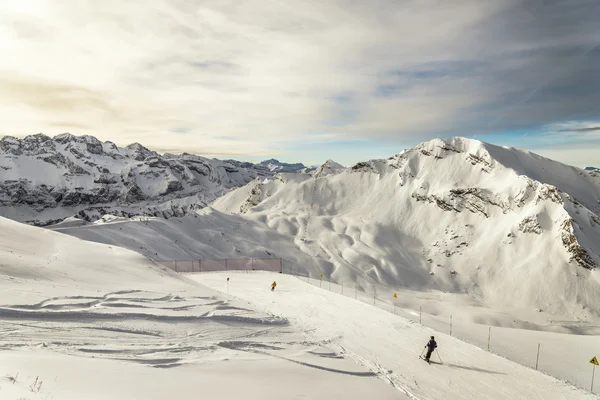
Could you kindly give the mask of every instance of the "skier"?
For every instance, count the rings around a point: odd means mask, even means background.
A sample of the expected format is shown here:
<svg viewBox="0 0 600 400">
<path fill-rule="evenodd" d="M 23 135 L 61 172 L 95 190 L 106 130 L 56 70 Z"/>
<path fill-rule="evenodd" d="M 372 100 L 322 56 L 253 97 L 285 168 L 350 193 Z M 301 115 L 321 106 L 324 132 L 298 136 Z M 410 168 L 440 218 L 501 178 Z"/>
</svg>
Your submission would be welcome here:
<svg viewBox="0 0 600 400">
<path fill-rule="evenodd" d="M 432 336 L 431 335 L 430 340 L 426 345 L 425 347 L 428 349 L 426 354 L 425 359 L 429 364 L 431 355 L 436 348 L 437 348 L 437 344 L 434 338 L 434 336 Z"/>
<path fill-rule="evenodd" d="M 276 282 L 274 281 L 271 286 L 271 291 L 274 291 L 276 286 L 277 286 Z"/>
</svg>

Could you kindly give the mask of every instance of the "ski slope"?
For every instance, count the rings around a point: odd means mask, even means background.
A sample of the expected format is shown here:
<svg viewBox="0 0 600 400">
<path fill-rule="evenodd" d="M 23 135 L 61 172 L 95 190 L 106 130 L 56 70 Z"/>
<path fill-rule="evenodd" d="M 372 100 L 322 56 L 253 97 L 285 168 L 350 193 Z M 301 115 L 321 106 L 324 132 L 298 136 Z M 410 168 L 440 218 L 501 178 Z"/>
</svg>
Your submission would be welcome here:
<svg viewBox="0 0 600 400">
<path fill-rule="evenodd" d="M 381 399 L 594 399 L 598 396 L 436 332 L 444 363 L 429 365 L 418 359 L 419 352 L 433 330 L 361 302 L 315 287 L 290 276 L 278 274 L 237 274 L 177 275 L 137 253 L 118 247 L 91 242 L 0 218 L 0 377 L 0 398 L 37 400 L 164 399 L 176 392 L 178 399 L 216 398 L 227 399 L 335 398 L 354 399 L 376 398 Z M 274 278 L 279 284 L 273 294 L 268 288 Z"/>
<path fill-rule="evenodd" d="M 389 384 L 410 399 L 524 399 L 594 399 L 599 397 L 536 371 L 519 365 L 444 334 L 439 333 L 408 320 L 350 298 L 335 294 L 308 284 L 292 276 L 268 273 L 240 274 L 230 275 L 229 293 L 240 300 L 290 320 L 293 326 L 312 333 L 314 339 L 328 344 L 333 356 L 347 358 L 377 374 L 379 379 Z M 190 274 L 191 278 L 211 288 L 227 291 L 226 273 L 207 274 Z M 430 336 L 435 334 L 441 358 L 433 357 L 436 362 L 429 365 L 417 357 Z M 278 350 L 271 349 L 263 351 L 266 356 L 278 357 Z M 277 287 L 274 293 L 268 289 L 272 280 L 277 280 Z"/>
<path fill-rule="evenodd" d="M 65 235 L 0 218 L 0 399 L 5 400 L 129 400 L 133 399 L 160 400 L 176 395 L 177 400 L 195 400 L 200 397 L 228 399 L 332 398 L 338 395 L 350 399 L 363 399 L 372 396 L 383 399 L 405 398 L 376 378 L 374 373 L 346 358 L 329 357 L 330 350 L 326 343 L 313 339 L 311 333 L 298 328 L 287 320 L 207 287 L 157 265 L 142 255 L 122 248 L 84 241 Z M 278 357 L 266 357 L 261 350 L 278 349 Z"/>
</svg>

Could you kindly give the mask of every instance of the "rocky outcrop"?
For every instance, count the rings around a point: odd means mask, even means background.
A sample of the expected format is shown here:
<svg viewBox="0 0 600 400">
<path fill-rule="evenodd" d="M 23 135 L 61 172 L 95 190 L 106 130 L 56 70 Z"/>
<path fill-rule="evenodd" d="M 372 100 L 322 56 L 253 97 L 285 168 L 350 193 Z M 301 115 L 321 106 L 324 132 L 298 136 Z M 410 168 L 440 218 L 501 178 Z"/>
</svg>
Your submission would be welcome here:
<svg viewBox="0 0 600 400">
<path fill-rule="evenodd" d="M 417 201 L 427 201 L 436 205 L 444 211 L 451 211 L 462 212 L 464 209 L 474 213 L 479 213 L 486 217 L 490 217 L 490 206 L 501 208 L 504 213 L 510 210 L 510 205 L 506 202 L 499 199 L 500 196 L 492 194 L 478 188 L 458 188 L 449 190 L 449 192 L 443 195 L 431 194 L 425 193 L 422 188 L 420 192 L 415 192 L 410 196 Z"/>
<path fill-rule="evenodd" d="M 371 162 L 360 162 L 351 167 L 351 171 L 354 172 L 369 172 L 376 173 L 377 171 Z"/>
<path fill-rule="evenodd" d="M 591 256 L 589 254 L 585 248 L 580 245 L 574 232 L 574 227 L 575 221 L 571 218 L 565 218 L 560 225 L 562 243 L 569 254 L 571 261 L 584 268 L 592 270 L 598 266 Z"/>
<path fill-rule="evenodd" d="M 245 213 L 253 207 L 259 204 L 262 200 L 262 195 L 263 193 L 261 184 L 258 184 L 252 188 L 250 195 L 246 200 L 240 207 L 240 213 L 243 214 Z"/>
<path fill-rule="evenodd" d="M 538 221 L 538 219 L 536 215 L 531 216 L 527 217 L 521 221 L 518 228 L 520 232 L 527 233 L 531 233 L 538 234 L 538 235 L 542 233 L 542 229 Z"/>
</svg>

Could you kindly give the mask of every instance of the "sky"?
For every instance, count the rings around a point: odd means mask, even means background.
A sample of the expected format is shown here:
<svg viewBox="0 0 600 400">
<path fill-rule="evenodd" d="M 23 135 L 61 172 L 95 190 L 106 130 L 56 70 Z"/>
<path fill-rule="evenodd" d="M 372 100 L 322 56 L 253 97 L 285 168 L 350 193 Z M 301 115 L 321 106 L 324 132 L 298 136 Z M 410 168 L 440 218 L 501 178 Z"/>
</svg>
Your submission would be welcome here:
<svg viewBox="0 0 600 400">
<path fill-rule="evenodd" d="M 106 0 L 100 1 L 58 0 L 7 0 L 0 2 L 0 135 L 25 136 L 39 131 L 51 136 L 61 133 L 87 134 L 122 145 L 137 142 L 160 152 L 188 152 L 214 157 L 256 161 L 273 157 L 290 162 L 319 164 L 329 158 L 344 164 L 391 155 L 435 137 L 465 136 L 503 145 L 525 148 L 574 166 L 600 165 L 600 3 L 596 0 L 454 0 L 309 0 L 301 1 L 247 0 Z"/>
</svg>

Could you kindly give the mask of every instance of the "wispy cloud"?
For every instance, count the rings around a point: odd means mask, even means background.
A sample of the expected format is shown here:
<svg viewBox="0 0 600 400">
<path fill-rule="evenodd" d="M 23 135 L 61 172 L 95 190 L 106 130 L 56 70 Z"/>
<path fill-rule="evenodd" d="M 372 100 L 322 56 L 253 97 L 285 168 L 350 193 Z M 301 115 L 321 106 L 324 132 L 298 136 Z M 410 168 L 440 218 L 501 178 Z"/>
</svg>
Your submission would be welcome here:
<svg viewBox="0 0 600 400">
<path fill-rule="evenodd" d="M 461 135 L 518 129 L 537 129 L 552 124 L 600 119 L 600 24 L 600 8 L 595 0 L 561 2 L 529 1 L 407 1 L 377 0 L 369 2 L 344 1 L 292 2 L 269 0 L 230 1 L 214 0 L 199 2 L 182 0 L 70 2 L 46 0 L 24 0 L 0 3 L 0 132 L 21 135 L 42 131 L 52 134 L 64 131 L 93 134 L 120 144 L 138 141 L 153 148 L 226 155 L 277 154 L 305 144 L 350 140 L 413 142 L 438 136 Z M 596 133 L 595 125 L 576 128 L 585 130 L 555 131 L 561 134 Z"/>
</svg>

